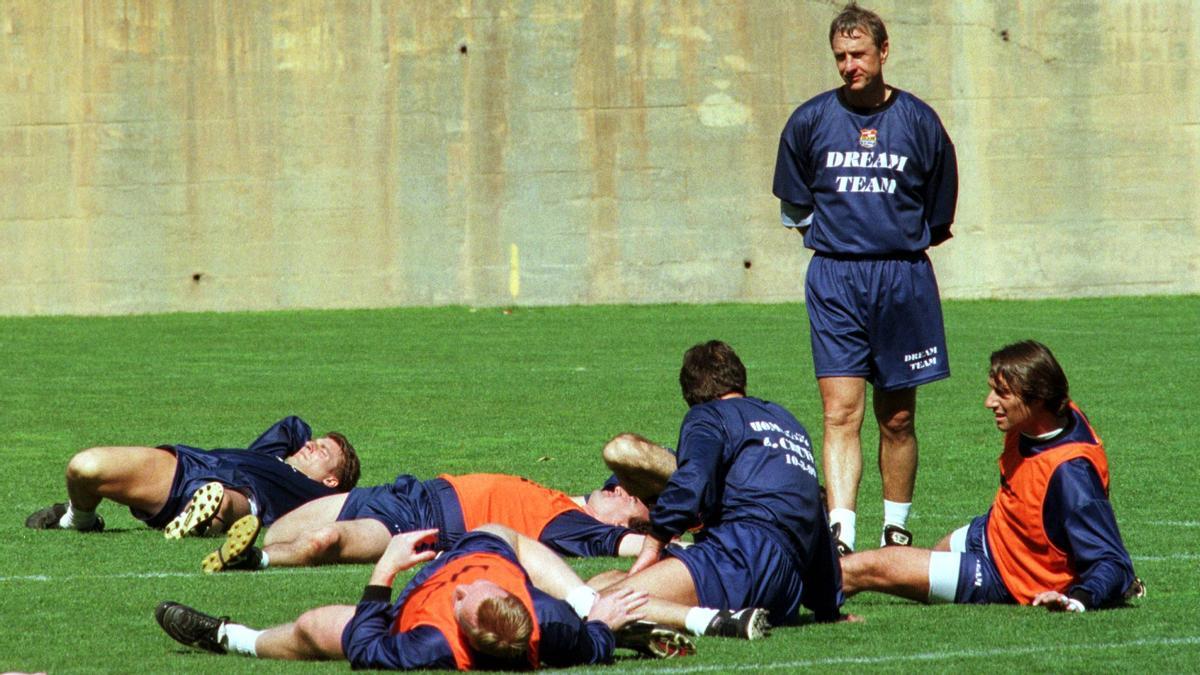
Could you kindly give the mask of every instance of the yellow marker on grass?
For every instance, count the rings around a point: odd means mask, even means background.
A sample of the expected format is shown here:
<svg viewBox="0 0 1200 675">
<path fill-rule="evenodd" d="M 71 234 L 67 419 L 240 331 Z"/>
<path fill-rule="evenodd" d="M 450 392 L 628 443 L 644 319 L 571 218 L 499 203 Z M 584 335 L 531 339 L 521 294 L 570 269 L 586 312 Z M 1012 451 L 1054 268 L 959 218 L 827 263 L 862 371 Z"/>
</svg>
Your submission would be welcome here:
<svg viewBox="0 0 1200 675">
<path fill-rule="evenodd" d="M 518 246 L 514 243 L 510 245 L 510 261 L 509 290 L 510 294 L 514 300 L 518 297 L 520 288 L 519 255 Z"/>
</svg>

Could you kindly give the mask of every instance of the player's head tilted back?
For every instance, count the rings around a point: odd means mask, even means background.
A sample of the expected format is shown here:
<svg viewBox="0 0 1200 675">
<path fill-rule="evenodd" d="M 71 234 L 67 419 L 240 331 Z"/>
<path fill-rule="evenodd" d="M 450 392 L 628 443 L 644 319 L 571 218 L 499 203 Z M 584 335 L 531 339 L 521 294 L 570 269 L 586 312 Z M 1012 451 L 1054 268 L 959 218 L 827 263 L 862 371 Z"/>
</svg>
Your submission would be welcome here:
<svg viewBox="0 0 1200 675">
<path fill-rule="evenodd" d="M 695 345 L 685 353 L 680 374 L 680 383 L 683 396 L 689 407 L 715 400 L 732 393 L 745 396 L 747 379 L 745 366 L 731 347 L 722 341 L 714 340 Z"/>
<path fill-rule="evenodd" d="M 649 521 L 649 509 L 643 501 L 632 495 L 622 485 L 616 484 L 596 489 L 590 493 L 586 501 L 585 510 L 597 520 L 603 523 L 634 529 L 635 524 Z"/>
<path fill-rule="evenodd" d="M 356 486 L 361 474 L 360 462 L 356 451 L 344 435 L 338 432 L 330 432 L 324 436 L 307 442 L 285 461 L 313 480 L 323 483 L 341 492 L 347 492 Z"/>
<path fill-rule="evenodd" d="M 534 621 L 520 600 L 494 583 L 483 579 L 457 587 L 455 591 L 455 611 L 459 624 L 472 647 L 482 653 L 505 660 L 515 660 L 528 651 Z"/>
<path fill-rule="evenodd" d="M 1059 416 L 1065 413 L 1069 402 L 1069 387 L 1067 378 L 1062 368 L 1048 347 L 1034 340 L 1027 340 L 1004 346 L 991 354 L 988 378 L 991 388 L 999 393 L 1009 392 L 1018 396 L 1027 406 L 1039 403 L 1049 412 Z"/>
</svg>

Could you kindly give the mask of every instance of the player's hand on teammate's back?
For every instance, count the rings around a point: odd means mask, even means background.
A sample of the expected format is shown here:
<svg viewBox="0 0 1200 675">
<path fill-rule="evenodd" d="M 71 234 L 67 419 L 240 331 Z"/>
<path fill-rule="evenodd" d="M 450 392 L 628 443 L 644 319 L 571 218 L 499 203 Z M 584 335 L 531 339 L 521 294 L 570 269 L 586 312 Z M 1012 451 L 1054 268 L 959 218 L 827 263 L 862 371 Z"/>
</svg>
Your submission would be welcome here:
<svg viewBox="0 0 1200 675">
<path fill-rule="evenodd" d="M 644 618 L 644 613 L 638 611 L 647 603 L 649 596 L 647 592 L 630 589 L 622 589 L 615 592 L 600 596 L 593 605 L 587 616 L 588 621 L 601 621 L 614 631 L 618 630 L 627 624 Z"/>
</svg>

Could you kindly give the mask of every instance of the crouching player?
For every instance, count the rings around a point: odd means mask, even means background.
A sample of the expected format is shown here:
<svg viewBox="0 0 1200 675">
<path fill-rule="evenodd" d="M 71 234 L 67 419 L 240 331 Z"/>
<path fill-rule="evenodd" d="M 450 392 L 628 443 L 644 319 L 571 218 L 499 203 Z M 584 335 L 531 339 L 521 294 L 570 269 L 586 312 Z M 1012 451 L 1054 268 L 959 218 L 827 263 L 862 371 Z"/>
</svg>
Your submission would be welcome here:
<svg viewBox="0 0 1200 675">
<path fill-rule="evenodd" d="M 501 474 L 444 475 L 425 481 L 403 473 L 391 484 L 362 488 L 316 500 L 287 515 L 268 530 L 262 550 L 253 546 L 260 525 L 252 515 L 235 522 L 222 546 L 205 558 L 201 566 L 207 573 L 233 569 L 255 570 L 269 567 L 375 562 L 387 547 L 392 536 L 401 532 L 425 529 L 439 530 L 432 546 L 440 551 L 451 547 L 467 532 L 486 523 L 500 524 L 540 541 L 565 556 L 634 556 L 640 549 L 642 538 L 628 527 L 648 518 L 648 508 L 617 484 L 594 491 L 586 498 L 575 498 L 521 477 Z"/>
<path fill-rule="evenodd" d="M 1002 603 L 1045 606 L 1048 610 L 1078 612 L 1122 603 L 1127 597 L 1145 592 L 1122 541 L 1109 499 L 1109 470 L 1102 442 L 1080 409 L 1070 400 L 1066 375 L 1048 348 L 1033 340 L 1008 345 L 991 355 L 986 406 L 992 411 L 997 428 L 1005 433 L 1004 448 L 999 460 L 1000 486 L 989 512 L 946 536 L 933 550 L 892 547 L 852 554 L 841 559 L 846 594 L 871 590 L 925 602 Z"/>
<path fill-rule="evenodd" d="M 325 606 L 305 612 L 294 622 L 261 631 L 210 616 L 175 602 L 161 602 L 154 615 L 165 632 L 178 642 L 218 653 L 232 653 L 261 658 L 301 660 L 346 659 L 355 669 L 526 669 L 543 665 L 560 667 L 611 662 L 615 646 L 629 646 L 651 655 L 670 656 L 695 651 L 690 639 L 675 631 L 660 627 L 629 632 L 635 644 L 619 643 L 613 632 L 638 619 L 647 595 L 635 591 L 598 599 L 560 558 L 542 544 L 500 526 L 487 525 L 462 537 L 456 545 L 413 577 L 394 603 L 390 602 L 392 582 L 398 572 L 435 557 L 433 551 L 420 550 L 435 538 L 435 530 L 402 533 L 392 538 L 376 565 L 358 606 Z"/>
<path fill-rule="evenodd" d="M 829 622 L 855 617 L 843 617 L 840 574 L 833 540 L 819 496 L 819 487 L 809 438 L 803 426 L 782 406 L 746 395 L 747 377 L 743 362 L 728 344 L 715 340 L 692 347 L 685 353 L 678 381 L 689 409 L 682 422 L 678 445 L 678 465 L 650 511 L 651 531 L 628 575 L 608 572 L 588 582 L 606 593 L 635 589 L 652 593 L 645 613 L 653 621 L 671 625 L 680 620 L 692 633 L 757 639 L 766 635 L 770 622 L 781 624 L 798 622 L 802 605 L 812 611 L 816 621 Z M 700 525 L 692 547 L 667 546 L 672 539 Z M 677 607 L 702 606 L 680 617 Z M 667 600 L 675 609 L 658 603 Z"/>
</svg>

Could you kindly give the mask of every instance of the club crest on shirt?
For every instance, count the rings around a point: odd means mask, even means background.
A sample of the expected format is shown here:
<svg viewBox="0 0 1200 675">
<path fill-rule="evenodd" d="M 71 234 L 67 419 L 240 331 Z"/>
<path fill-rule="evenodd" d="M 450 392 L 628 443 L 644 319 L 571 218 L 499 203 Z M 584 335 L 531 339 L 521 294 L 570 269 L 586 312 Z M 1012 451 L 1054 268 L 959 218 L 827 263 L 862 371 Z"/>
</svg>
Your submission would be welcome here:
<svg viewBox="0 0 1200 675">
<path fill-rule="evenodd" d="M 877 129 L 871 128 L 865 128 L 860 130 L 860 134 L 859 145 L 866 149 L 871 149 L 875 147 L 877 140 Z"/>
</svg>

